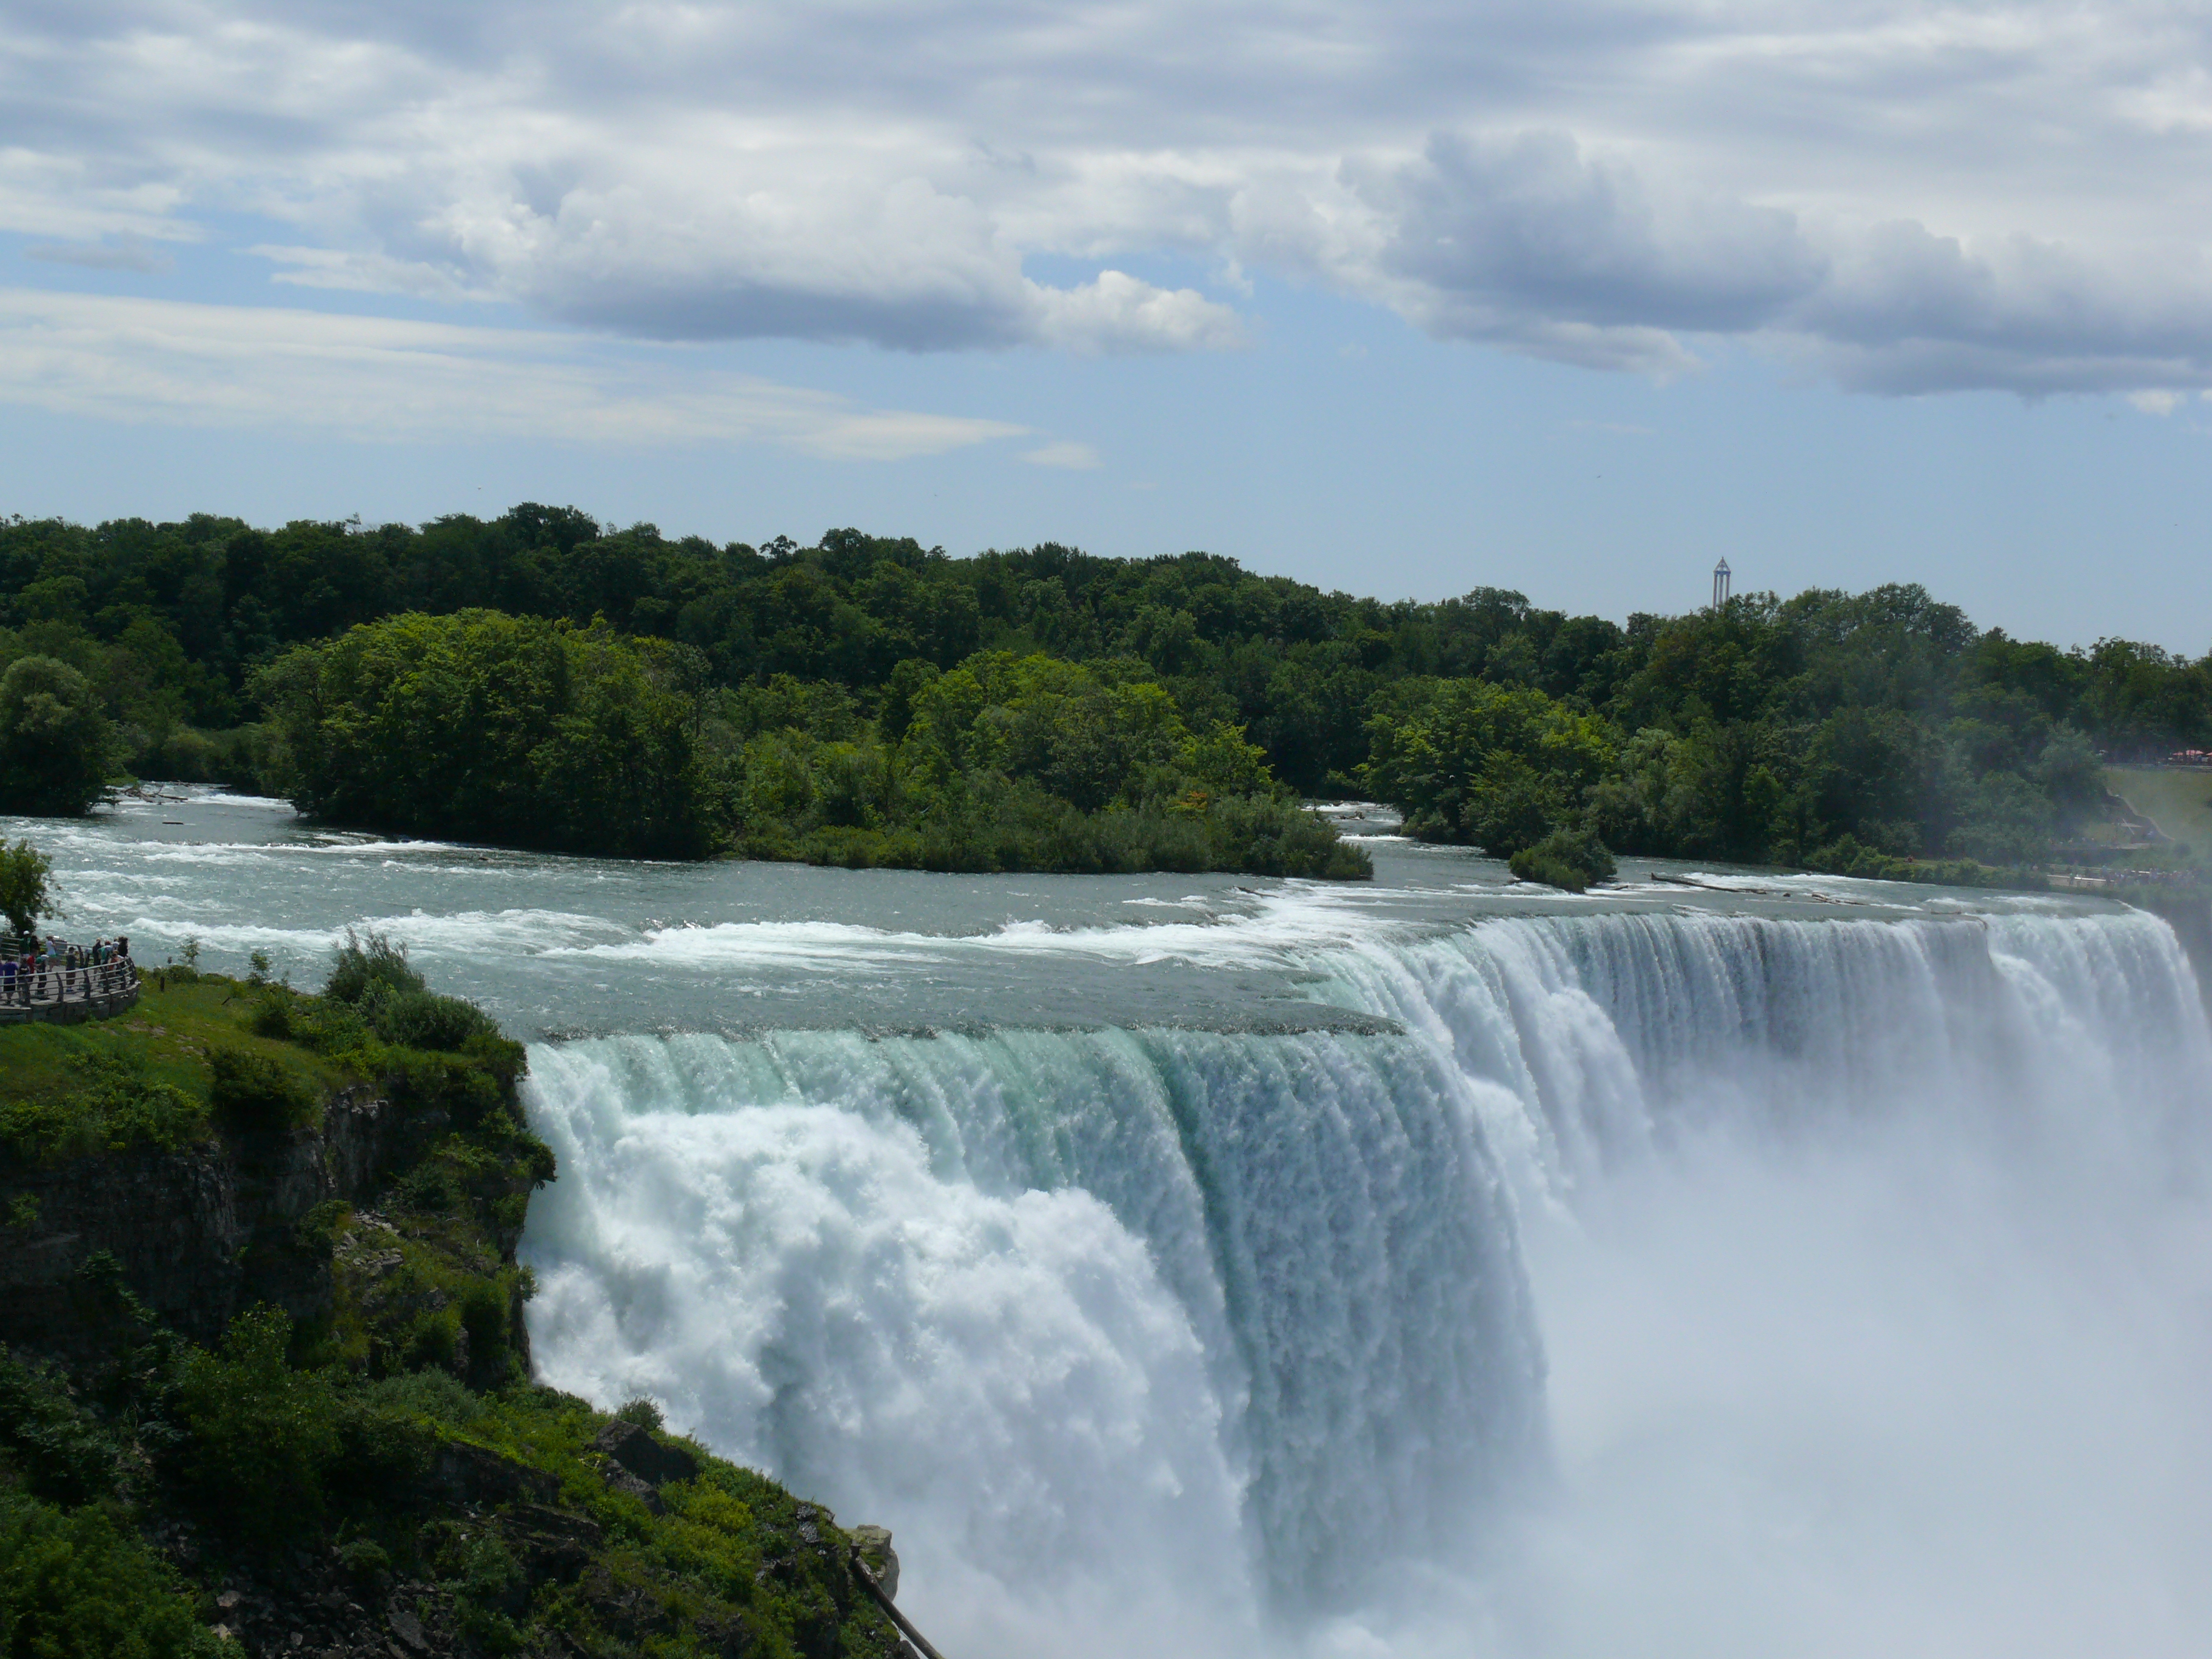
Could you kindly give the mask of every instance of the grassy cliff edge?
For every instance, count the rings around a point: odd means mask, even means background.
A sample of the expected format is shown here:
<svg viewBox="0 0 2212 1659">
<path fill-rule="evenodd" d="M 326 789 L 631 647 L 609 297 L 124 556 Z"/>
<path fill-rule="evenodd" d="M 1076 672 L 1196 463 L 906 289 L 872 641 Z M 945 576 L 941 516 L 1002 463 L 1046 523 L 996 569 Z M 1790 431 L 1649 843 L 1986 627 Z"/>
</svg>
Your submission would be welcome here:
<svg viewBox="0 0 2212 1659">
<path fill-rule="evenodd" d="M 0 1029 L 0 1655 L 295 1653 L 381 1659 L 481 1655 L 896 1655 L 900 1638 L 850 1571 L 851 1541 L 827 1510 L 664 1431 L 649 1401 L 610 1414 L 532 1380 L 522 1306 L 534 1287 L 514 1257 L 531 1191 L 554 1176 L 552 1155 L 526 1127 L 516 1092 L 524 1056 L 469 1005 L 429 993 L 398 954 L 374 940 L 349 947 L 324 994 L 176 969 L 152 976 L 131 1015 L 104 1024 Z"/>
</svg>

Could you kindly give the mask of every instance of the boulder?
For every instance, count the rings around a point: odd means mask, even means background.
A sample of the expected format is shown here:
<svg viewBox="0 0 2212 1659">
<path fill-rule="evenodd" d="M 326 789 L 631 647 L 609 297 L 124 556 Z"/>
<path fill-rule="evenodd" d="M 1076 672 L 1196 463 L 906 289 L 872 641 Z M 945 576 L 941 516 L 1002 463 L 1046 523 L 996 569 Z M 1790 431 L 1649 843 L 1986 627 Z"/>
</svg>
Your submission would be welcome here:
<svg viewBox="0 0 2212 1659">
<path fill-rule="evenodd" d="M 610 1490 L 636 1498 L 653 1514 L 659 1515 L 666 1513 L 666 1506 L 655 1486 L 619 1463 L 610 1462 L 602 1470 L 602 1478 Z"/>
<path fill-rule="evenodd" d="M 891 1531 L 876 1525 L 862 1525 L 853 1528 L 848 1534 L 856 1554 L 887 1596 L 896 1598 L 899 1576 L 899 1560 L 891 1545 Z"/>
<path fill-rule="evenodd" d="M 696 1455 L 683 1446 L 661 1442 L 643 1427 L 621 1419 L 613 1419 L 599 1431 L 592 1444 L 632 1474 L 656 1486 L 667 1482 L 693 1479 L 699 1472 Z"/>
<path fill-rule="evenodd" d="M 505 1503 L 519 1499 L 549 1504 L 558 1494 L 559 1482 L 552 1474 L 521 1463 L 489 1449 L 463 1441 L 449 1440 L 440 1444 L 433 1466 L 432 1483 L 442 1494 L 459 1503 Z"/>
</svg>

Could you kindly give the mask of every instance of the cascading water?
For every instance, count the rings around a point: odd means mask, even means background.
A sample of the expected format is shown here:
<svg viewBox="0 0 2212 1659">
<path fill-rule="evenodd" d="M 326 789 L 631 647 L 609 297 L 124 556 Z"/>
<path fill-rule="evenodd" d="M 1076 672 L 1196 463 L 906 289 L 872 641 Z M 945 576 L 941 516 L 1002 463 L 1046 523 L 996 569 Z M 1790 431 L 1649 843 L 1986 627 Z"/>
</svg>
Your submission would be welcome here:
<svg viewBox="0 0 2212 1659">
<path fill-rule="evenodd" d="M 530 1104 L 564 1172 L 532 1209 L 533 1340 L 548 1379 L 603 1400 L 647 1392 L 708 1443 L 899 1534 L 911 1609 L 947 1650 L 975 1656 L 1119 1650 L 1143 1640 L 1190 1652 L 1848 1653 L 2079 1652 L 2121 1631 L 2138 1653 L 2188 1652 L 2212 1605 L 2179 1561 L 2212 1540 L 2212 1437 L 2195 1419 L 2208 1355 L 2199 1127 L 2212 1054 L 2193 976 L 2163 924 L 2136 914 L 2032 914 L 1867 921 L 1586 912 L 1453 928 L 1368 927 L 1295 957 L 1314 1000 L 1393 1024 L 1395 1031 L 1127 1030 L 605 1037 L 533 1048 Z"/>
<path fill-rule="evenodd" d="M 650 1393 L 676 1424 L 899 1538 L 902 1604 L 954 1659 L 1124 1654 L 1749 1659 L 2201 1654 L 2212 1611 L 2212 1227 L 2204 1130 L 2212 1051 L 2193 976 L 2163 923 L 2093 901 L 1632 868 L 1601 895 L 1547 895 L 1465 854 L 1378 841 L 1373 885 L 1318 887 L 1218 878 L 953 878 L 756 866 L 604 863 L 319 833 L 275 802 L 185 793 L 68 825 L 0 824 L 52 849 L 76 927 L 131 936 L 143 961 L 199 939 L 209 965 L 240 971 L 251 950 L 312 984 L 349 925 L 392 933 L 440 988 L 476 999 L 533 1047 L 530 1105 L 563 1171 L 534 1201 L 524 1247 L 544 1287 L 530 1312 L 541 1370 L 604 1403 Z"/>
</svg>

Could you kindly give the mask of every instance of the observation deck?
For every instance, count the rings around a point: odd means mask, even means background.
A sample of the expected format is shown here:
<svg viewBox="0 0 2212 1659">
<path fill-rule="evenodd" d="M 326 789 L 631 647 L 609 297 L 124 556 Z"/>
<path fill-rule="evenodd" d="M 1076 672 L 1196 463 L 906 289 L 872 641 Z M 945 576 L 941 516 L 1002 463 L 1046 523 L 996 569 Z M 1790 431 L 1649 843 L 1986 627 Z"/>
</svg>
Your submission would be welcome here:
<svg viewBox="0 0 2212 1659">
<path fill-rule="evenodd" d="M 140 979 L 134 962 L 126 955 L 104 962 L 90 961 L 91 951 L 80 946 L 59 961 L 51 957 L 42 963 L 33 958 L 27 966 L 21 949 L 6 953 L 16 969 L 11 975 L 0 967 L 0 1026 L 40 1022 L 70 1024 L 110 1018 L 130 1010 L 139 1000 Z"/>
</svg>

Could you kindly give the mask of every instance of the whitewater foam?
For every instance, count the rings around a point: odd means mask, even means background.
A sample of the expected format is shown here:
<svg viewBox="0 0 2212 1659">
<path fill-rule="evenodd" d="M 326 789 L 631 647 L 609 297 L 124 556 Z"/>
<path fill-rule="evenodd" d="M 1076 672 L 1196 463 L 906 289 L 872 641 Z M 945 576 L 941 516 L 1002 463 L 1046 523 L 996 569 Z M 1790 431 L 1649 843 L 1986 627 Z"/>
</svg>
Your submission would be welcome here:
<svg viewBox="0 0 2212 1659">
<path fill-rule="evenodd" d="M 532 1211 L 533 1340 L 548 1376 L 605 1400 L 646 1391 L 714 1443 L 900 1534 L 918 1618 L 967 1652 L 1100 1651 L 1171 1636 L 1185 1651 L 1455 1651 L 1477 1628 L 1512 1654 L 1678 1651 L 1863 1651 L 1910 1638 L 1936 1561 L 1983 1599 L 2004 1578 L 1972 1544 L 1976 1480 L 2014 1506 L 2081 1500 L 2145 1551 L 2171 1609 L 2212 1611 L 2156 1570 L 2175 1553 L 2124 1516 L 2119 1494 L 2148 1492 L 2156 1527 L 2206 1542 L 2212 1515 L 2162 1469 L 2212 1465 L 2182 1382 L 2205 1381 L 2203 1344 L 2142 1338 L 2161 1293 L 2202 1294 L 2201 1097 L 2212 1054 L 2192 973 L 2162 923 L 2131 914 L 1821 920 L 1645 913 L 1498 919 L 1448 932 L 1389 925 L 1294 891 L 1221 920 L 1124 929 L 1007 929 L 888 952 L 1129 952 L 1119 932 L 1214 964 L 1297 957 L 1316 1000 L 1394 1022 L 1402 1034 L 1002 1030 L 873 1041 L 851 1031 L 603 1040 L 534 1048 L 531 1104 L 565 1172 Z M 2081 1389 L 2133 1383 L 2173 1446 L 2161 1462 L 2137 1436 L 2083 1437 L 2115 1469 L 1996 1480 L 1973 1390 L 1995 1389 L 2006 1433 L 2052 1435 Z M 1949 1478 L 1911 1552 L 1880 1540 L 1883 1505 L 1909 1501 L 1916 1462 Z M 727 929 L 705 946 L 878 951 L 890 934 Z M 2109 1599 L 2087 1571 L 2051 1570 L 2049 1632 L 2084 1630 Z M 2026 1561 L 2059 1557 L 2081 1528 L 2027 1512 L 1985 1516 Z M 2033 1628 L 1990 1607 L 2013 1648 L 1960 1638 L 1969 1616 L 1926 1617 L 1959 1653 L 2039 1650 Z M 1858 1571 L 1891 1576 L 1834 1626 L 1856 1649 L 1821 1636 L 1819 1613 Z M 1915 1359 L 1942 1372 L 1911 1433 L 1893 1433 Z M 2106 1338 L 2095 1364 L 2068 1361 L 2067 1320 Z M 2120 1618 L 2155 1653 L 2179 1623 Z"/>
</svg>

